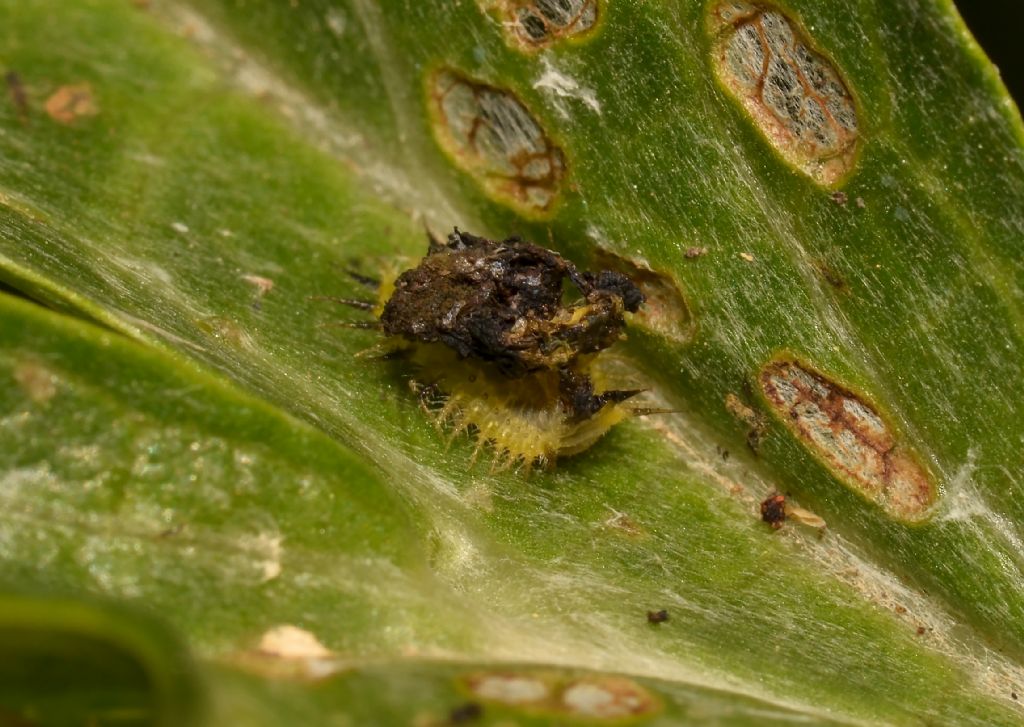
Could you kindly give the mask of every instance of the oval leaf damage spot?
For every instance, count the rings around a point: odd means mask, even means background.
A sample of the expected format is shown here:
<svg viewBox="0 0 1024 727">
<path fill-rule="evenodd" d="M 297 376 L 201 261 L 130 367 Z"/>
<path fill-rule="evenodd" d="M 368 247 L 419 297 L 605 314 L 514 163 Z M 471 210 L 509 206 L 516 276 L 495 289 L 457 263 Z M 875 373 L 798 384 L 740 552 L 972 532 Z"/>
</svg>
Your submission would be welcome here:
<svg viewBox="0 0 1024 727">
<path fill-rule="evenodd" d="M 761 371 L 758 382 L 768 402 L 800 439 L 812 449 L 841 480 L 883 508 L 888 515 L 903 522 L 923 519 L 936 497 L 936 490 L 909 448 L 897 441 L 896 434 L 871 405 L 858 395 L 795 361 L 781 360 L 769 363 Z"/>
<path fill-rule="evenodd" d="M 644 306 L 634 314 L 632 320 L 679 343 L 686 343 L 693 339 L 696 328 L 696 321 L 678 283 L 668 274 L 653 270 L 645 263 L 627 258 L 597 247 L 594 258 L 595 267 L 614 270 L 624 273 L 638 286 L 645 298 Z"/>
<path fill-rule="evenodd" d="M 44 108 L 46 112 L 53 120 L 66 125 L 74 124 L 78 119 L 99 115 L 99 107 L 90 84 L 86 83 L 61 86 L 46 100 Z"/>
<path fill-rule="evenodd" d="M 560 717 L 567 717 L 596 721 L 613 720 L 618 722 L 624 719 L 648 717 L 660 711 L 662 706 L 657 698 L 630 678 L 612 676 L 588 676 L 575 678 L 552 672 L 536 673 L 493 672 L 470 674 L 461 680 L 476 699 L 518 709 L 529 713 Z"/>
<path fill-rule="evenodd" d="M 295 626 L 286 624 L 271 629 L 262 635 L 259 646 L 259 651 L 264 654 L 284 659 L 330 658 L 334 654 L 329 650 L 311 633 Z"/>
<path fill-rule="evenodd" d="M 269 678 L 282 679 L 318 680 L 332 675 L 340 669 L 336 653 L 326 647 L 310 632 L 290 624 L 283 624 L 270 629 L 261 636 L 258 646 L 254 649 L 239 653 L 232 659 L 233 663 L 247 671 Z"/>
<path fill-rule="evenodd" d="M 22 391 L 26 394 L 33 404 L 42 405 L 49 403 L 57 393 L 60 382 L 59 376 L 40 361 L 33 358 L 31 359 L 24 359 L 15 364 L 13 371 L 14 378 Z"/>
<path fill-rule="evenodd" d="M 833 186 L 850 172 L 855 162 L 858 139 L 857 111 L 850 92 L 831 61 L 813 50 L 803 33 L 793 21 L 777 9 L 743 2 L 727 2 L 714 6 L 709 23 L 714 36 L 713 65 L 721 83 L 743 106 L 758 128 L 784 159 L 821 185 Z"/>
<path fill-rule="evenodd" d="M 460 168 L 476 177 L 490 196 L 534 217 L 549 211 L 558 193 L 566 170 L 563 152 L 547 136 L 537 120 L 511 92 L 472 80 L 451 70 L 444 69 L 433 73 L 428 82 L 429 103 L 436 138 Z"/>
<path fill-rule="evenodd" d="M 487 4 L 497 11 L 505 28 L 516 42 L 528 48 L 537 48 L 545 46 L 559 39 L 582 35 L 594 28 L 598 19 L 598 0 L 493 0 Z"/>
</svg>

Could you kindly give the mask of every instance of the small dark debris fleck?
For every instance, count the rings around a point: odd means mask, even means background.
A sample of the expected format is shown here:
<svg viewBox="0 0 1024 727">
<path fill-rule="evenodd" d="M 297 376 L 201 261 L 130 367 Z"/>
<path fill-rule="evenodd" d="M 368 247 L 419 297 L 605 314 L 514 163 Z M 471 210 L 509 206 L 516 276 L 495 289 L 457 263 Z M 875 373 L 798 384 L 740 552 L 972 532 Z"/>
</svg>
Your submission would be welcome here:
<svg viewBox="0 0 1024 727">
<path fill-rule="evenodd" d="M 1011 692 L 1011 698 L 1014 700 L 1018 700 L 1018 694 L 1015 692 Z"/>
<path fill-rule="evenodd" d="M 5 79 L 12 102 L 17 112 L 20 122 L 24 124 L 28 122 L 28 103 L 27 94 L 22 80 L 19 74 L 15 71 L 8 71 L 5 75 Z"/>
<path fill-rule="evenodd" d="M 663 623 L 669 620 L 669 614 L 667 610 L 664 609 L 656 611 L 647 611 L 647 621 L 652 624 L 658 624 Z"/>
<path fill-rule="evenodd" d="M 927 630 L 926 627 L 922 626 L 918 626 L 916 632 L 918 636 L 921 636 L 925 634 Z"/>
<path fill-rule="evenodd" d="M 706 255 L 708 251 L 707 247 L 702 247 L 694 246 L 690 247 L 685 251 L 684 256 L 687 259 L 694 259 Z"/>
<path fill-rule="evenodd" d="M 827 283 L 835 289 L 841 292 L 849 292 L 849 285 L 841 273 L 829 263 L 823 260 L 815 262 L 815 266 L 822 277 Z"/>
<path fill-rule="evenodd" d="M 468 702 L 452 709 L 449 714 L 448 722 L 453 725 L 464 724 L 468 722 L 477 720 L 482 716 L 483 710 L 482 706 L 475 702 Z"/>
<path fill-rule="evenodd" d="M 785 495 L 778 493 L 774 493 L 764 500 L 760 506 L 761 518 L 764 522 L 768 523 L 775 529 L 780 529 L 786 518 L 785 506 L 786 500 Z"/>
<path fill-rule="evenodd" d="M 848 195 L 844 192 L 840 191 L 836 191 L 831 194 L 831 198 L 833 202 L 841 206 L 845 206 L 848 201 Z"/>
</svg>

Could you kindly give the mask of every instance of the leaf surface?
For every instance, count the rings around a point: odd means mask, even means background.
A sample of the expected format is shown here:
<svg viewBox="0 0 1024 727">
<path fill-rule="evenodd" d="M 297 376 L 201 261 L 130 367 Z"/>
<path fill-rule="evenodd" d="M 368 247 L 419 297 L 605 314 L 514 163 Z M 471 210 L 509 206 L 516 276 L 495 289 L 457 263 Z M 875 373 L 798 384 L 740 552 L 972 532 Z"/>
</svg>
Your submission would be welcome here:
<svg viewBox="0 0 1024 727">
<path fill-rule="evenodd" d="M 368 666 L 381 709 L 414 682 L 433 711 L 453 672 L 419 658 L 617 672 L 666 680 L 653 690 L 678 706 L 710 686 L 816 719 L 1014 723 L 1024 632 L 1020 564 L 1020 399 L 1022 164 L 1019 117 L 950 8 L 901 3 L 801 3 L 784 10 L 795 29 L 840 71 L 857 103 L 861 149 L 838 197 L 784 160 L 714 75 L 708 7 L 693 3 L 611 3 L 591 34 L 527 53 L 476 3 L 177 3 L 53 2 L 11 5 L 0 45 L 26 102 L 0 106 L 0 274 L 11 288 L 105 329 L 3 301 L 3 486 L 3 579 L 23 586 L 128 599 L 165 617 L 205 662 L 211 688 L 314 713 L 317 690 L 301 684 L 269 689 L 236 672 L 270 629 L 293 623 L 348 663 L 418 657 L 392 674 Z M 409 369 L 363 356 L 375 334 L 330 327 L 353 314 L 309 297 L 358 294 L 345 268 L 375 274 L 424 251 L 423 224 L 502 236 L 518 231 L 589 263 L 643 266 L 661 305 L 633 323 L 629 341 L 610 355 L 621 378 L 677 413 L 625 423 L 584 455 L 528 477 L 471 463 L 472 442 L 438 433 L 409 389 Z M 442 68 L 514 96 L 564 154 L 566 173 L 550 210 L 523 210 L 443 142 L 430 102 L 431 74 Z M 866 497 L 785 408 L 773 403 L 763 377 L 781 359 L 831 381 L 832 399 L 868 407 L 937 495 L 910 523 Z M 828 522 L 825 535 L 792 522 L 777 534 L 758 521 L 757 503 L 778 489 Z M 670 622 L 652 628 L 644 614 L 668 608 Z"/>
</svg>

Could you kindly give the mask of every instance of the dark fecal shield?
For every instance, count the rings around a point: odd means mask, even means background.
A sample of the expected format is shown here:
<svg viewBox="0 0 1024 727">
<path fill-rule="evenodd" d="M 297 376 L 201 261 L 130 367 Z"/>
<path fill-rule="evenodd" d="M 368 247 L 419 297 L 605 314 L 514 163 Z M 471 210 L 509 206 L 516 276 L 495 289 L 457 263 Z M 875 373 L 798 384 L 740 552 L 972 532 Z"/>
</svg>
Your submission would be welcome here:
<svg viewBox="0 0 1024 727">
<path fill-rule="evenodd" d="M 513 237 L 499 242 L 455 230 L 445 244 L 434 243 L 420 265 L 398 277 L 394 293 L 385 306 L 381 319 L 384 332 L 418 342 L 445 344 L 460 355 L 494 363 L 507 376 L 515 378 L 539 370 L 554 370 L 570 366 L 582 355 L 599 351 L 619 340 L 624 325 L 623 311 L 635 312 L 644 300 L 642 293 L 624 274 L 606 270 L 595 275 L 579 272 L 573 264 L 556 253 Z M 563 281 L 568 278 L 583 297 L 569 306 L 563 305 Z"/>
</svg>

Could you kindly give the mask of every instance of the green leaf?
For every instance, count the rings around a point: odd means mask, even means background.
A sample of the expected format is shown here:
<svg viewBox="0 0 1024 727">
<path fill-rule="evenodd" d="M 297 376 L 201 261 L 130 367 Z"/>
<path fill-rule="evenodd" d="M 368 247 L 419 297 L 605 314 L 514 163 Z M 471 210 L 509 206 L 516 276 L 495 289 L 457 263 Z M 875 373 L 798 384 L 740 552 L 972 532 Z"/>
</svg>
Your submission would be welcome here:
<svg viewBox="0 0 1024 727">
<path fill-rule="evenodd" d="M 58 598 L 45 598 L 22 594 L 2 596 L 0 605 L 0 715 L 6 724 L 130 724 L 179 725 L 196 723 L 203 706 L 194 666 L 179 643 L 161 626 L 122 607 Z"/>
<path fill-rule="evenodd" d="M 456 675 L 498 662 L 633 675 L 667 704 L 663 719 L 702 719 L 683 707 L 708 701 L 707 723 L 735 706 L 741 724 L 765 706 L 812 720 L 1013 724 L 1024 642 L 1020 540 L 1021 268 L 1024 186 L 1021 119 L 951 8 L 907 1 L 846 5 L 807 0 L 784 8 L 785 25 L 846 84 L 858 117 L 855 152 L 835 178 L 785 145 L 733 91 L 714 58 L 733 38 L 704 3 L 602 3 L 595 28 L 537 49 L 523 46 L 500 3 L 202 2 L 45 1 L 10 5 L 0 43 L 11 92 L 0 113 L 0 279 L 65 316 L 4 298 L 0 354 L 2 418 L 0 575 L 16 586 L 127 599 L 167 620 L 195 650 L 221 722 L 279 714 L 344 714 L 445 720 Z M 357 294 L 345 267 L 375 275 L 423 253 L 425 224 L 440 232 L 454 225 L 498 238 L 517 231 L 592 265 L 620 265 L 641 279 L 653 303 L 609 358 L 614 375 L 674 412 L 624 423 L 584 454 L 529 476 L 472 463 L 473 442 L 438 432 L 408 386 L 414 370 L 359 354 L 376 344 L 375 333 L 330 327 L 351 314 L 310 296 Z M 438 79 L 527 110 L 553 172 L 508 181 L 497 158 L 474 155 L 438 100 Z M 244 677 L 265 634 L 292 624 L 362 677 L 331 677 L 329 691 L 275 671 Z M 758 521 L 758 503 L 776 489 L 827 521 L 827 532 L 789 522 L 777 533 Z M 672 619 L 653 627 L 644 614 L 663 607 Z M 813 393 L 784 396 L 797 379 Z"/>
</svg>

